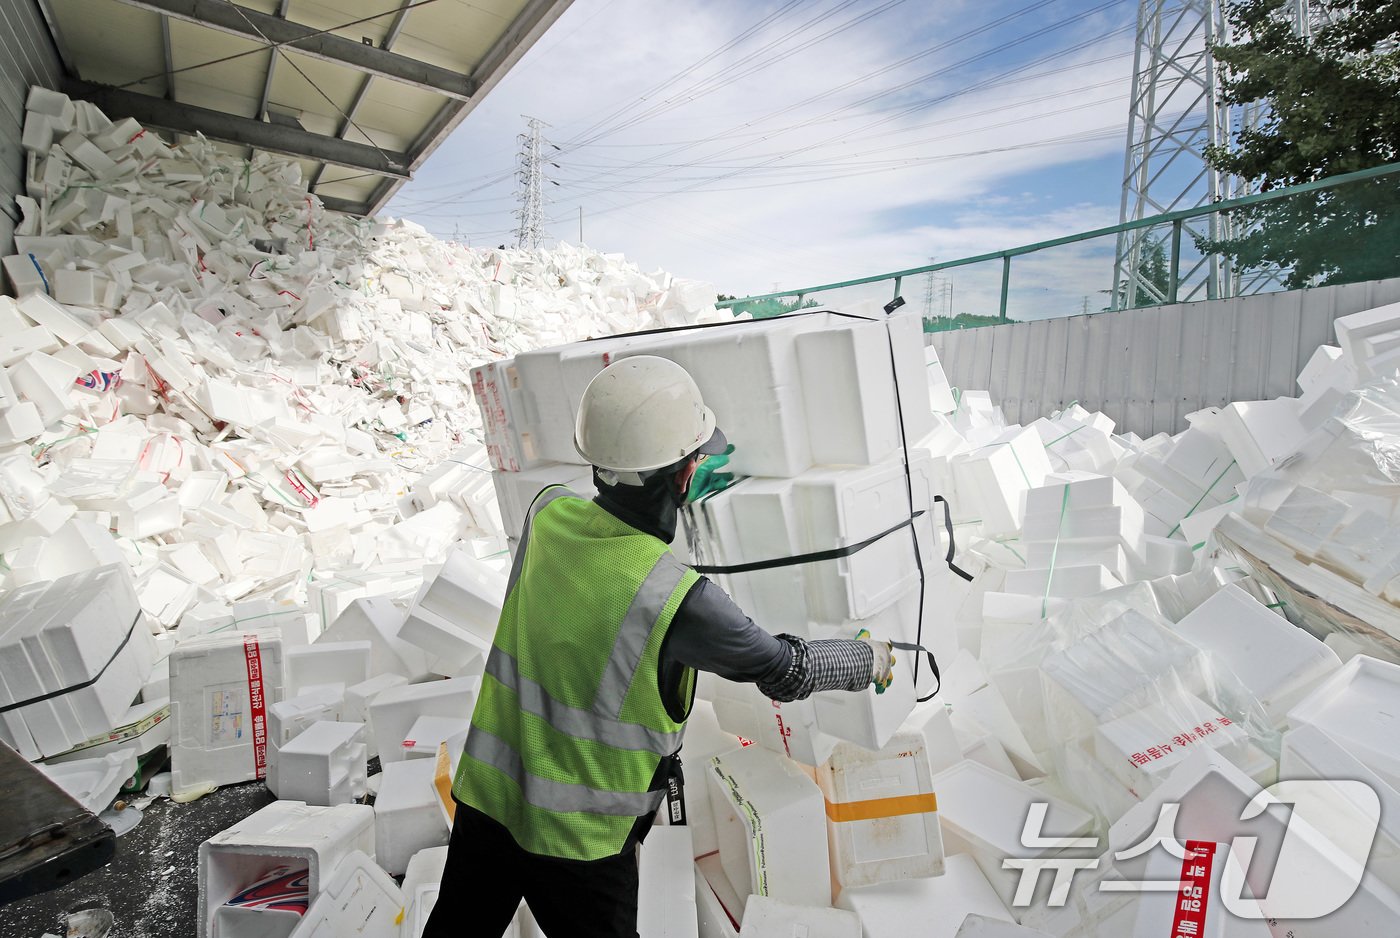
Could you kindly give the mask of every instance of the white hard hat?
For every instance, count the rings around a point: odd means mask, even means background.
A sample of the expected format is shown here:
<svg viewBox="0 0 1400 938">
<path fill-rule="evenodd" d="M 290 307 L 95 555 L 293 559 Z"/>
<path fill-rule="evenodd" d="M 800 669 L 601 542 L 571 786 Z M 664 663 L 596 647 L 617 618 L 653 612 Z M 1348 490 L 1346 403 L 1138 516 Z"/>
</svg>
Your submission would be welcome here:
<svg viewBox="0 0 1400 938">
<path fill-rule="evenodd" d="M 674 361 L 654 356 L 637 356 L 617 360 L 598 373 L 584 390 L 576 420 L 575 445 L 578 452 L 592 465 L 618 473 L 642 473 L 671 465 L 696 452 L 710 454 L 723 452 L 728 443 L 689 373 Z"/>
</svg>

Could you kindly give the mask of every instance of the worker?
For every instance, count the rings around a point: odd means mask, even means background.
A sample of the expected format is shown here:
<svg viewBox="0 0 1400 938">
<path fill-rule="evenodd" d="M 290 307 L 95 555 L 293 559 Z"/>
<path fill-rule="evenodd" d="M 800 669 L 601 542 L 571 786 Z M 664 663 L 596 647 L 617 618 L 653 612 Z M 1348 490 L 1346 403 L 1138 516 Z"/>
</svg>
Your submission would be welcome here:
<svg viewBox="0 0 1400 938">
<path fill-rule="evenodd" d="M 774 701 L 793 701 L 823 690 L 857 691 L 890 683 L 894 658 L 889 643 L 857 638 L 808 641 L 791 635 L 774 636 L 756 626 L 719 587 L 675 558 L 668 547 L 700 462 L 728 447 L 690 374 L 662 357 L 638 356 L 611 363 L 586 386 L 576 420 L 575 447 L 592 466 L 597 495 L 590 502 L 557 485 L 536 497 L 521 533 L 497 630 L 452 790 L 456 809 L 441 889 L 424 938 L 502 935 L 524 898 L 540 928 L 551 938 L 637 938 L 638 851 L 672 780 L 680 781 L 679 749 L 699 670 L 734 681 L 751 682 Z"/>
</svg>

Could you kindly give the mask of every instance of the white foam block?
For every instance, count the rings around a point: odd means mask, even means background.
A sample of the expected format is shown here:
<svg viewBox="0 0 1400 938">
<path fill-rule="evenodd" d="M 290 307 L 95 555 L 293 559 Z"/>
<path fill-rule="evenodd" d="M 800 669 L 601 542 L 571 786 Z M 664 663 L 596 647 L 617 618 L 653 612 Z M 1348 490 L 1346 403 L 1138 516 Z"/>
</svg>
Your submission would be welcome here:
<svg viewBox="0 0 1400 938">
<path fill-rule="evenodd" d="M 1325 732 L 1393 786 L 1400 786 L 1400 739 L 1394 731 L 1391 714 L 1396 696 L 1400 691 L 1400 666 L 1364 655 L 1357 655 L 1288 711 L 1287 721 L 1290 727 L 1313 726 Z"/>
<path fill-rule="evenodd" d="M 706 771 L 717 830 L 720 857 L 728 880 L 740 898 L 740 911 L 746 896 L 755 892 L 801 905 L 830 905 L 830 868 L 825 841 L 823 799 L 819 788 L 792 762 L 756 746 L 713 757 Z"/>
<path fill-rule="evenodd" d="M 1226 666 L 1264 706 L 1270 717 L 1276 724 L 1281 723 L 1292 707 L 1317 684 L 1342 666 L 1335 653 L 1319 640 L 1261 604 L 1237 585 L 1222 589 L 1173 626 L 1172 630 L 1207 651 Z"/>
<path fill-rule="evenodd" d="M 846 742 L 837 745 L 828 761 L 817 769 L 817 779 L 827 803 L 827 827 L 834 874 L 844 888 L 897 880 L 942 875 L 944 867 L 943 846 L 937 815 L 937 801 L 922 737 L 912 734 L 896 734 L 885 748 L 875 753 Z"/>
<path fill-rule="evenodd" d="M 386 764 L 403 760 L 405 756 L 402 745 L 414 723 L 421 716 L 439 716 L 470 720 L 480 682 L 479 678 L 455 678 L 391 688 L 380 692 L 369 704 L 371 725 L 381 760 Z"/>
<path fill-rule="evenodd" d="M 436 766 L 433 760 L 424 759 L 385 763 L 374 806 L 375 822 L 376 858 L 381 866 L 392 875 L 401 875 L 406 871 L 410 857 L 419 850 L 447 844 L 450 832 L 439 809 L 437 793 L 433 782 Z"/>
<path fill-rule="evenodd" d="M 698 928 L 692 841 L 689 827 L 662 825 L 650 830 L 638 853 L 639 884 L 638 893 L 638 933 L 659 938 L 697 938 Z"/>
</svg>

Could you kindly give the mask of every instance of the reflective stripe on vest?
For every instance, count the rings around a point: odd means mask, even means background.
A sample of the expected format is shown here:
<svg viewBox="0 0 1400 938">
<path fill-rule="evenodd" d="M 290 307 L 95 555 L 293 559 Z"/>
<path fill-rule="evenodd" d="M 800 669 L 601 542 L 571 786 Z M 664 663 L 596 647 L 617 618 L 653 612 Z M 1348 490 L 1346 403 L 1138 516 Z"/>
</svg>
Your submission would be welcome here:
<svg viewBox="0 0 1400 938">
<path fill-rule="evenodd" d="M 682 732 L 661 733 L 639 724 L 604 718 L 588 710 L 572 707 L 554 700 L 538 683 L 520 674 L 514 658 L 500 649 L 493 649 L 486 666 L 486 672 L 517 695 L 522 711 L 540 717 L 556 729 L 574 738 L 599 742 L 619 749 L 642 750 L 668 755 L 678 750 L 682 737 Z"/>
<path fill-rule="evenodd" d="M 505 742 L 478 727 L 473 727 L 466 739 L 465 754 L 497 769 L 520 784 L 525 801 L 537 807 L 556 812 L 584 812 L 614 816 L 637 817 L 656 810 L 664 794 L 663 790 L 638 793 L 600 790 L 579 784 L 563 783 L 529 774 L 525 770 L 520 755 Z"/>
</svg>

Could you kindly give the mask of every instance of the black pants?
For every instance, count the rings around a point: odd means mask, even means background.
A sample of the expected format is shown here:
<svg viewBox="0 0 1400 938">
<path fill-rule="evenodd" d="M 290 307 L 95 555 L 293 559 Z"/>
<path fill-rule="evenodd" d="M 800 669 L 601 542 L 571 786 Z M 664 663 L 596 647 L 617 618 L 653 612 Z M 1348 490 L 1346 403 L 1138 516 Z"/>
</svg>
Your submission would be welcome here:
<svg viewBox="0 0 1400 938">
<path fill-rule="evenodd" d="M 586 862 L 543 857 L 521 850 L 506 828 L 479 811 L 458 803 L 440 893 L 422 938 L 501 938 L 523 898 L 544 934 L 550 938 L 637 938 L 638 869 L 635 848 L 617 856 Z"/>
</svg>

